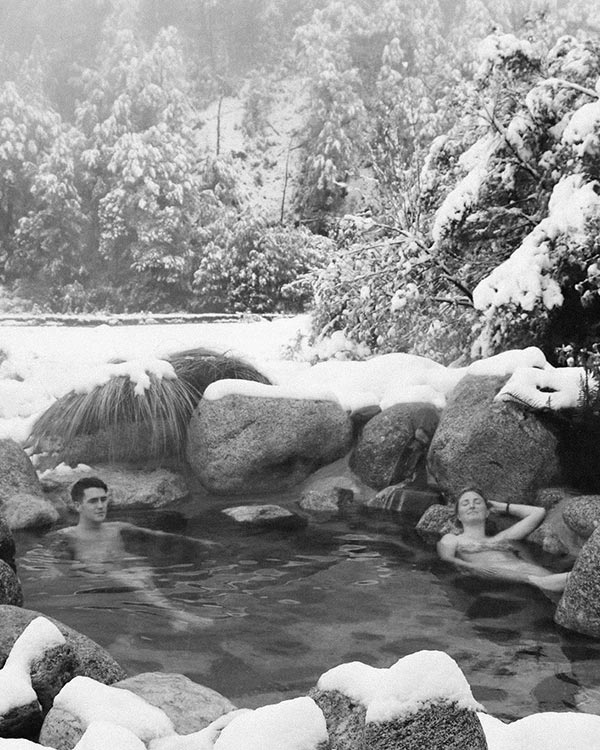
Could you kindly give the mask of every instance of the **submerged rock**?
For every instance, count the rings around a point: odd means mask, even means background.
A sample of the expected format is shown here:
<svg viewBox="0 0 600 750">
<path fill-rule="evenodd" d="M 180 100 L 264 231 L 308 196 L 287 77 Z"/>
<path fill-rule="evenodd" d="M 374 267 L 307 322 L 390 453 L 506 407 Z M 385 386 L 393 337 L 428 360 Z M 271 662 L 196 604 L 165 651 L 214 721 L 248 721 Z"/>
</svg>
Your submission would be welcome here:
<svg viewBox="0 0 600 750">
<path fill-rule="evenodd" d="M 342 513 L 346 508 L 354 503 L 354 494 L 353 490 L 335 485 L 327 488 L 309 490 L 304 492 L 298 503 L 299 507 L 304 511 L 310 514 L 318 517 L 323 516 L 331 517 Z"/>
<path fill-rule="evenodd" d="M 238 523 L 281 528 L 296 528 L 308 525 L 306 519 L 280 506 L 267 504 L 269 505 L 256 505 L 238 506 L 226 509 L 221 511 L 226 515 Z"/>
<path fill-rule="evenodd" d="M 350 457 L 350 466 L 360 479 L 375 489 L 382 489 L 412 476 L 420 459 L 424 458 L 439 421 L 439 413 L 432 405 L 417 403 L 401 403 L 390 407 L 370 419 L 363 429 Z"/>
<path fill-rule="evenodd" d="M 215 494 L 249 494 L 259 492 L 273 492 L 294 486 L 318 468 L 341 457 L 349 450 L 352 439 L 352 423 L 346 412 L 336 402 L 299 399 L 255 397 L 236 394 L 214 400 L 202 399 L 189 424 L 187 455 L 190 466 L 204 487 Z"/>
<path fill-rule="evenodd" d="M 454 497 L 466 486 L 473 484 L 480 487 L 487 499 L 503 502 L 508 498 L 513 502 L 531 503 L 538 488 L 560 483 L 561 471 L 557 448 L 558 440 L 554 432 L 535 413 L 508 402 L 495 402 L 494 397 L 506 379 L 490 376 L 466 376 L 456 386 L 443 413 L 428 454 L 428 465 L 439 485 Z"/>
</svg>

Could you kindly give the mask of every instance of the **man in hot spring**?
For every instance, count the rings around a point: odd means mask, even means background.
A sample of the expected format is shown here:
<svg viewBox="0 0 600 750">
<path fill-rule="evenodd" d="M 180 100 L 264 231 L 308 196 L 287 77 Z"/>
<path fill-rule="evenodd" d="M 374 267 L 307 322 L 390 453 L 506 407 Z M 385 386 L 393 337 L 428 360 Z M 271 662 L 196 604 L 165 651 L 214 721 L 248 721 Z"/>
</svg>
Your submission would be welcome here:
<svg viewBox="0 0 600 750">
<path fill-rule="evenodd" d="M 211 620 L 179 609 L 155 588 L 151 572 L 138 566 L 124 567 L 125 559 L 129 562 L 137 560 L 129 555 L 125 546 L 125 541 L 156 537 L 175 543 L 182 540 L 178 535 L 139 527 L 129 523 L 117 521 L 106 522 L 109 501 L 107 484 L 99 477 L 86 477 L 77 481 L 70 490 L 73 506 L 79 517 L 77 525 L 55 531 L 51 550 L 58 557 L 71 560 L 82 574 L 93 575 L 107 575 L 114 581 L 135 591 L 143 601 L 167 613 L 173 627 L 179 629 L 210 624 Z M 208 543 L 198 540 L 186 540 L 202 547 L 204 552 Z"/>
</svg>

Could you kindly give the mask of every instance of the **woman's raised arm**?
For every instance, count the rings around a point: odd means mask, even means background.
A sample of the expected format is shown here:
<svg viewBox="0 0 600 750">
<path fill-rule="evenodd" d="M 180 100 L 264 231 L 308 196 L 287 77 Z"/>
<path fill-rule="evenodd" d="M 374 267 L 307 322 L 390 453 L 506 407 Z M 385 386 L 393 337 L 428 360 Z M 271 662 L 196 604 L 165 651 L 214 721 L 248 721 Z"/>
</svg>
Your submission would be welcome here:
<svg viewBox="0 0 600 750">
<path fill-rule="evenodd" d="M 499 539 L 522 540 L 540 525 L 546 514 L 546 510 L 540 507 L 523 504 L 503 503 L 495 501 L 489 501 L 492 508 L 518 519 L 512 526 L 496 534 L 494 538 Z"/>
</svg>

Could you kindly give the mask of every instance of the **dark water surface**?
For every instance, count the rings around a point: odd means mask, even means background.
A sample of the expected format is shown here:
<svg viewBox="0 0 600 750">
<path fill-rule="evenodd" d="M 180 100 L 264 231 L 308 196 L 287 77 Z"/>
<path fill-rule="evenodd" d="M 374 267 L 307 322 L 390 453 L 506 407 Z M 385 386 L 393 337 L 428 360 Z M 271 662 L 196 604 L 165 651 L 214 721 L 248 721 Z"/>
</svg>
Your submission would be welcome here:
<svg viewBox="0 0 600 750">
<path fill-rule="evenodd" d="M 402 656 L 421 649 L 443 649 L 457 661 L 469 681 L 476 699 L 498 718 L 514 719 L 540 711 L 581 710 L 600 714 L 600 643 L 559 629 L 553 622 L 554 604 L 534 588 L 519 584 L 490 583 L 456 575 L 437 560 L 434 552 L 388 517 L 356 514 L 344 520 L 315 524 L 300 530 L 255 529 L 236 525 L 219 511 L 225 501 L 214 502 L 209 511 L 197 511 L 197 501 L 190 500 L 178 507 L 185 535 L 217 541 L 219 545 L 204 550 L 185 540 L 154 543 L 132 549 L 120 566 L 131 573 L 131 582 L 108 573 L 74 570 L 70 562 L 54 561 L 43 536 L 22 532 L 17 534 L 18 565 L 27 607 L 53 616 L 102 644 L 131 675 L 144 671 L 179 672 L 224 694 L 238 705 L 252 707 L 304 694 L 327 668 L 354 660 L 385 668 Z M 155 586 L 175 610 L 206 619 L 205 625 L 176 630 L 169 612 L 145 600 L 138 588 Z M 154 513 L 153 520 L 172 530 L 173 514 Z M 147 514 L 117 517 L 142 525 L 150 520 Z"/>
</svg>

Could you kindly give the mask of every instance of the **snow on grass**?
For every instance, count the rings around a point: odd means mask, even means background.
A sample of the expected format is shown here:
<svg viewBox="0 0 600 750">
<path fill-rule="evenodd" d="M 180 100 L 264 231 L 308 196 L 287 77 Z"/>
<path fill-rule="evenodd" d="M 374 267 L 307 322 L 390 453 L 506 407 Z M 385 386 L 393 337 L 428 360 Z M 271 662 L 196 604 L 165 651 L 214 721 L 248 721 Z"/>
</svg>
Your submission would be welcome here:
<svg viewBox="0 0 600 750">
<path fill-rule="evenodd" d="M 86 728 L 94 721 L 109 722 L 128 730 L 145 743 L 155 738 L 170 735 L 175 731 L 170 718 L 160 709 L 148 703 L 131 691 L 105 685 L 87 677 L 77 676 L 64 686 L 55 698 L 54 706 L 63 709 L 78 718 Z"/>
<path fill-rule="evenodd" d="M 475 711 L 482 710 L 481 706 L 476 702 L 464 675 L 454 660 L 444 652 L 424 650 L 404 657 L 387 669 L 374 668 L 359 662 L 343 664 L 330 670 L 321 676 L 316 686 L 322 691 L 338 691 L 366 707 L 366 722 L 385 722 L 403 718 L 433 703 L 442 702 L 454 703 L 462 708 Z"/>
</svg>

